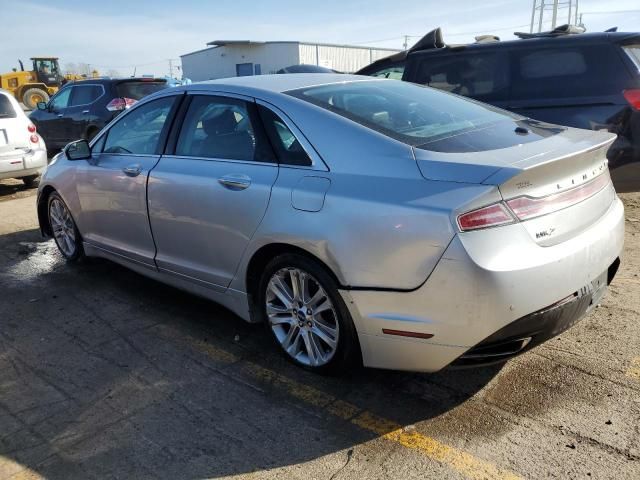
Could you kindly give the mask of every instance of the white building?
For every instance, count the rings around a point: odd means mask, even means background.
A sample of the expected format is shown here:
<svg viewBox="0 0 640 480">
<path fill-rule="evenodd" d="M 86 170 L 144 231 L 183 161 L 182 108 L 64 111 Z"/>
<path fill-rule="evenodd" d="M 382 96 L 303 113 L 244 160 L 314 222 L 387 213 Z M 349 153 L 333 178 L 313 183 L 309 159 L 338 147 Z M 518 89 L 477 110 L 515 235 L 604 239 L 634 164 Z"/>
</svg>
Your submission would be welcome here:
<svg viewBox="0 0 640 480">
<path fill-rule="evenodd" d="M 220 40 L 207 43 L 208 48 L 190 53 L 181 56 L 183 75 L 193 81 L 201 81 L 220 78 L 274 73 L 282 68 L 299 64 L 307 64 L 323 66 L 346 73 L 352 73 L 376 60 L 392 54 L 399 50 L 345 45 L 311 43 L 292 41 L 278 41 L 260 42 L 244 40 Z"/>
</svg>

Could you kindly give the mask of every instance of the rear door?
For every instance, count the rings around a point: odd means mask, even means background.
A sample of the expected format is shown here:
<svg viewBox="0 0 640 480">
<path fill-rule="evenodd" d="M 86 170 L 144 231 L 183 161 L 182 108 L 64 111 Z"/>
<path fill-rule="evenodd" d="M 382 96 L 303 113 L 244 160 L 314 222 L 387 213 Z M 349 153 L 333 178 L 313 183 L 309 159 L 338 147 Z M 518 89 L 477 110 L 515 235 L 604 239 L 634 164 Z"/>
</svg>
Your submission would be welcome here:
<svg viewBox="0 0 640 480">
<path fill-rule="evenodd" d="M 160 269 L 217 290 L 223 290 L 230 284 L 247 245 L 262 219 L 268 205 L 272 187 L 278 175 L 278 165 L 265 134 L 253 99 L 229 94 L 198 94 L 188 95 L 189 105 L 175 123 L 181 127 L 174 140 L 169 142 L 168 154 L 164 155 L 150 174 L 148 190 L 150 222 L 157 248 L 156 263 Z"/>
<path fill-rule="evenodd" d="M 144 265 L 154 268 L 155 247 L 149 225 L 147 210 L 147 180 L 149 173 L 159 160 L 179 95 L 168 95 L 143 104 L 125 113 L 93 144 L 92 158 L 78 167 L 75 182 L 81 207 L 78 221 L 84 240 L 96 247 Z"/>
</svg>

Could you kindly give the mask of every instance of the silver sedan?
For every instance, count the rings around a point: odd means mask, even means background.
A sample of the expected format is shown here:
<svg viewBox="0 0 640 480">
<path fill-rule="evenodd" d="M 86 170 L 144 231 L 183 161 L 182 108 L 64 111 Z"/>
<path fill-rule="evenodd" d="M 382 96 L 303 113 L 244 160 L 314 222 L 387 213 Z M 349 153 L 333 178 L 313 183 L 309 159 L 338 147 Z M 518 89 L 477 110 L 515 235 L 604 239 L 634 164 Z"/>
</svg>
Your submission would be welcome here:
<svg viewBox="0 0 640 480">
<path fill-rule="evenodd" d="M 317 372 L 340 372 L 355 364 L 390 369 L 436 371 L 448 365 L 476 365 L 507 360 L 566 330 L 598 303 L 618 268 L 624 233 L 623 208 L 612 186 L 605 156 L 615 136 L 541 123 L 447 93 L 402 82 L 332 74 L 297 74 L 234 78 L 179 87 L 150 96 L 114 120 L 89 144 L 84 140 L 72 143 L 51 162 L 39 186 L 38 211 L 42 233 L 54 238 L 63 256 L 72 262 L 85 255 L 108 258 L 145 275 L 223 304 L 247 322 L 263 322 L 279 349 L 295 363 Z"/>
</svg>

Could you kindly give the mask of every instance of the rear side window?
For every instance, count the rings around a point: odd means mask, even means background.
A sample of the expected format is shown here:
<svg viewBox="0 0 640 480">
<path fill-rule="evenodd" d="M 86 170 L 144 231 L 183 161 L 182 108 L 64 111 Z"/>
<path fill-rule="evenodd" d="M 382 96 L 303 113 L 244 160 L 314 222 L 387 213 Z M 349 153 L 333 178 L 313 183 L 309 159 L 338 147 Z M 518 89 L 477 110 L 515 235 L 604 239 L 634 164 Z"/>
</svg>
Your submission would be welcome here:
<svg viewBox="0 0 640 480">
<path fill-rule="evenodd" d="M 103 151 L 104 153 L 127 154 L 153 154 L 157 153 L 160 138 L 167 119 L 176 97 L 172 96 L 152 101 L 135 109 L 121 117 L 108 131 Z"/>
<path fill-rule="evenodd" d="M 80 85 L 72 87 L 71 95 L 70 97 L 69 106 L 73 106 L 86 105 L 91 104 L 101 96 L 103 92 L 103 88 L 99 85 L 86 85 L 84 86 Z"/>
<path fill-rule="evenodd" d="M 290 165 L 307 166 L 313 165 L 311 160 L 302 146 L 294 134 L 280 117 L 271 110 L 259 104 L 258 108 L 269 139 L 281 163 Z"/>
<path fill-rule="evenodd" d="M 520 71 L 523 78 L 528 79 L 533 79 L 555 77 L 575 76 L 584 74 L 587 70 L 586 60 L 582 52 L 575 50 L 563 50 L 554 52 L 542 51 L 535 52 L 524 56 L 520 58 Z"/>
<path fill-rule="evenodd" d="M 555 49 L 548 48 L 538 49 L 516 49 L 512 50 L 514 73 L 511 98 L 515 100 L 556 99 L 610 95 L 619 95 L 625 87 L 628 73 L 613 46 L 609 44 L 593 45 L 576 47 L 566 47 Z"/>
<path fill-rule="evenodd" d="M 628 46 L 624 46 L 623 48 L 625 52 L 630 58 L 633 62 L 640 73 L 640 45 L 630 45 Z"/>
<path fill-rule="evenodd" d="M 116 92 L 118 97 L 123 98 L 129 98 L 135 100 L 139 100 L 146 96 L 166 88 L 169 87 L 165 81 L 125 81 L 123 82 L 119 82 L 116 86 Z"/>
<path fill-rule="evenodd" d="M 252 161 L 274 162 L 273 156 L 258 119 L 255 104 L 233 98 L 201 95 L 193 98 L 186 115 L 178 139 L 175 154 L 179 156 Z"/>
<path fill-rule="evenodd" d="M 10 100 L 6 95 L 0 94 L 0 119 L 5 118 L 16 118 L 17 115 L 14 109 Z"/>
<path fill-rule="evenodd" d="M 507 99 L 509 87 L 509 76 L 507 56 L 504 52 L 476 52 L 472 54 L 456 54 L 443 56 L 423 55 L 418 64 L 415 82 L 449 92 L 486 101 Z"/>
</svg>

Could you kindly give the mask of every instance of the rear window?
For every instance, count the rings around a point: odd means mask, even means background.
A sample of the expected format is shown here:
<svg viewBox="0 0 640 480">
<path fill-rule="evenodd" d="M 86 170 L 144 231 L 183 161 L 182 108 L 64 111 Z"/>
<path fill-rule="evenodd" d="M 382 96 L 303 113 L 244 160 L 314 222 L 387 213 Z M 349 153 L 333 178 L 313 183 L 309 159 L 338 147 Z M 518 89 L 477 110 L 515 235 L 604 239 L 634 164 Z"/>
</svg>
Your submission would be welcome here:
<svg viewBox="0 0 640 480">
<path fill-rule="evenodd" d="M 419 146 L 438 140 L 503 121 L 510 121 L 523 118 L 483 104 L 410 83 L 392 80 L 379 80 L 334 84 L 295 90 L 287 93 L 336 113 L 374 130 L 413 146 Z"/>
<path fill-rule="evenodd" d="M 0 94 L 0 119 L 5 118 L 16 118 L 17 115 L 13 107 L 11 102 L 7 96 L 3 94 Z"/>
<path fill-rule="evenodd" d="M 166 88 L 168 87 L 166 81 L 129 81 L 125 82 L 117 83 L 116 89 L 118 97 L 134 99 L 135 100 L 139 100 L 146 96 Z"/>
</svg>

